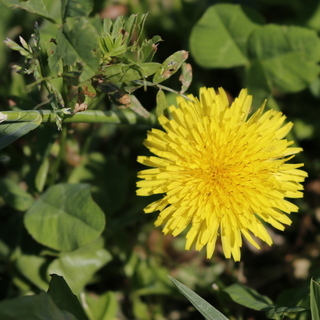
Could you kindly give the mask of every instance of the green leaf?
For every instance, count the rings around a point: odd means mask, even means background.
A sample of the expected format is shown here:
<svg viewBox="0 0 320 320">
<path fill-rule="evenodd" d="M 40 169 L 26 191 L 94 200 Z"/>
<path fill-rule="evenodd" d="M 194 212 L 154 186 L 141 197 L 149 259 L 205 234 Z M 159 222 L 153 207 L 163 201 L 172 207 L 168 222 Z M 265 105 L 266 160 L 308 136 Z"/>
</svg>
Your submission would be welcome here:
<svg viewBox="0 0 320 320">
<path fill-rule="evenodd" d="M 93 55 L 93 51 L 98 48 L 98 35 L 95 28 L 86 17 L 69 17 L 63 25 L 63 26 L 59 31 L 56 39 L 57 43 L 57 50 L 59 55 L 63 60 L 65 65 L 74 65 L 78 62 L 82 65 L 83 69 L 79 79 L 81 82 L 85 81 L 91 77 L 94 76 L 99 66 L 99 58 Z"/>
<path fill-rule="evenodd" d="M 46 278 L 46 274 L 43 272 L 46 264 L 47 258 L 34 255 L 21 255 L 16 259 L 15 264 L 16 267 L 22 275 L 41 290 L 47 290 L 48 286 L 48 282 Z"/>
<path fill-rule="evenodd" d="M 268 307 L 273 306 L 273 302 L 268 297 L 261 295 L 256 291 L 241 284 L 234 284 L 224 289 L 225 292 L 229 294 L 232 300 L 246 307 L 256 310 L 261 310 Z"/>
<path fill-rule="evenodd" d="M 195 293 L 190 289 L 178 281 L 173 278 L 169 276 L 168 276 L 172 282 L 176 285 L 179 290 L 193 305 L 206 319 L 211 320 L 229 320 L 225 316 L 212 306 L 205 300 Z"/>
<path fill-rule="evenodd" d="M 134 95 L 130 95 L 130 102 L 129 107 L 136 113 L 145 118 L 147 118 L 151 115 L 150 114 L 142 105 L 138 99 Z"/>
<path fill-rule="evenodd" d="M 41 124 L 42 118 L 40 114 L 41 113 L 37 113 L 32 120 L 33 121 L 23 122 L 14 122 L 10 123 L 2 122 L 0 125 L 0 150 L 4 148 L 13 142 L 29 132 L 35 129 Z M 29 115 L 26 116 L 30 117 Z"/>
<path fill-rule="evenodd" d="M 119 309 L 119 304 L 116 297 L 115 293 L 110 291 L 111 292 L 107 292 L 100 296 L 87 295 L 85 296 L 87 307 L 86 311 L 88 315 L 93 315 L 89 318 L 96 320 L 112 320 L 116 319 L 116 316 Z"/>
<path fill-rule="evenodd" d="M 131 65 L 123 64 L 107 65 L 103 70 L 103 74 L 112 82 L 127 82 L 142 79 L 155 73 L 160 69 L 161 65 L 159 63 L 149 62 L 145 62 L 147 63 L 135 64 Z"/>
<path fill-rule="evenodd" d="M 12 180 L 5 178 L 1 179 L 0 180 L 0 196 L 6 204 L 7 204 L 13 208 L 20 211 L 25 211 L 30 208 L 34 200 L 32 196 L 21 188 L 17 183 Z"/>
<path fill-rule="evenodd" d="M 65 280 L 61 276 L 55 275 L 51 275 L 52 278 L 49 285 L 48 293 L 51 297 L 54 302 L 59 308 L 59 309 L 64 310 L 71 314 L 78 320 L 88 320 L 83 310 L 77 297 L 73 294 Z"/>
<path fill-rule="evenodd" d="M 141 49 L 142 61 L 145 62 L 151 62 L 157 50 L 157 43 L 163 40 L 161 38 L 160 36 L 154 36 L 153 38 L 149 40 L 145 40 L 142 44 Z"/>
<path fill-rule="evenodd" d="M 53 75 L 55 75 L 62 74 L 63 70 L 63 67 L 62 60 L 59 54 L 58 53 L 56 44 L 52 42 L 50 42 L 46 44 L 47 48 L 48 60 L 48 65 Z"/>
<path fill-rule="evenodd" d="M 182 73 L 179 78 L 179 79 L 181 82 L 182 86 L 180 92 L 180 94 L 186 92 L 191 84 L 193 75 L 192 68 L 191 64 L 187 63 L 183 63 L 181 68 L 182 72 Z"/>
<path fill-rule="evenodd" d="M 320 60 L 320 40 L 315 31 L 300 27 L 292 26 L 287 26 L 267 25 L 255 31 L 252 35 L 249 41 L 249 48 L 251 57 L 254 63 L 259 63 L 268 80 L 272 85 L 277 87 L 281 90 L 287 92 L 294 92 L 299 91 L 305 88 L 317 78 L 320 68 L 317 64 Z"/>
<path fill-rule="evenodd" d="M 29 0 L 25 1 L 11 0 L 0 0 L 2 3 L 9 7 L 18 8 L 23 9 L 31 13 L 33 13 L 41 16 L 54 23 L 56 22 L 51 18 L 43 1 L 44 0 Z"/>
<path fill-rule="evenodd" d="M 271 307 L 268 307 L 262 310 L 266 313 L 266 317 L 271 319 L 275 319 L 279 320 L 285 318 L 283 317 L 289 314 L 293 314 L 301 312 L 306 311 L 306 309 L 299 307 L 280 307 L 275 306 Z"/>
<path fill-rule="evenodd" d="M 64 23 L 68 17 L 78 17 L 85 16 L 85 17 L 89 16 L 89 15 L 93 8 L 93 0 L 76 0 L 78 1 L 70 0 L 61 0 L 61 16 Z"/>
<path fill-rule="evenodd" d="M 310 306 L 312 318 L 312 320 L 320 320 L 320 284 L 312 279 L 311 278 L 310 285 Z"/>
<path fill-rule="evenodd" d="M 81 248 L 71 252 L 60 253 L 60 256 L 51 263 L 47 271 L 51 274 L 54 273 L 63 276 L 68 283 L 70 287 L 75 294 L 79 294 L 83 289 L 83 288 L 92 278 L 96 271 L 97 271 L 111 260 L 112 258 L 109 252 L 104 249 L 104 241 L 101 237 L 97 240 Z"/>
<path fill-rule="evenodd" d="M 57 250 L 66 251 L 74 250 L 89 243 L 98 238 L 104 229 L 105 225 L 105 218 L 104 214 L 91 197 L 90 190 L 90 186 L 85 184 L 59 184 L 50 188 L 40 197 L 35 202 L 25 215 L 24 220 L 26 228 L 36 241 L 44 245 Z"/>
<path fill-rule="evenodd" d="M 17 319 L 30 320 L 58 320 L 81 320 L 80 318 L 78 319 L 70 313 L 68 311 L 60 310 L 56 305 L 51 298 L 49 294 L 42 292 L 38 295 L 20 297 L 13 299 L 9 300 L 5 300 L 0 303 L 0 319 L 5 320 Z"/>
<path fill-rule="evenodd" d="M 164 112 L 168 107 L 167 101 L 164 93 L 163 90 L 159 90 L 157 93 L 156 98 L 157 105 L 156 106 L 156 115 L 159 116 L 164 114 Z"/>
<path fill-rule="evenodd" d="M 177 72 L 177 71 L 188 57 L 188 52 L 183 50 L 176 52 L 170 56 L 162 63 L 161 67 L 155 74 L 152 81 L 155 83 L 159 83 L 166 80 L 167 79 Z"/>
<path fill-rule="evenodd" d="M 244 65 L 249 63 L 247 51 L 247 42 L 250 35 L 254 30 L 259 28 L 264 22 L 264 18 L 255 11 L 244 6 L 228 4 L 218 4 L 209 7 L 201 19 L 195 24 L 190 37 L 190 51 L 196 62 L 201 66 L 205 68 L 227 68 Z"/>
<path fill-rule="evenodd" d="M 50 163 L 48 157 L 47 157 L 43 159 L 35 177 L 35 183 L 36 189 L 40 192 L 42 192 L 45 185 L 49 169 Z"/>
</svg>

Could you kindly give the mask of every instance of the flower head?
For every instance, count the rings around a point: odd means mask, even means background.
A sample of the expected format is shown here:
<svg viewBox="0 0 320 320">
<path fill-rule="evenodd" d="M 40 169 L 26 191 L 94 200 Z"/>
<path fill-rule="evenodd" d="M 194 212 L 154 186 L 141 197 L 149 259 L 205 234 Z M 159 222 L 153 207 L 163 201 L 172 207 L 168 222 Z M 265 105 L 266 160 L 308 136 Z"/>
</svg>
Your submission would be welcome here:
<svg viewBox="0 0 320 320">
<path fill-rule="evenodd" d="M 281 112 L 270 110 L 263 112 L 265 103 L 250 117 L 252 98 L 244 88 L 230 107 L 225 91 L 220 88 L 218 94 L 211 88 L 200 88 L 200 100 L 189 95 L 190 101 L 178 97 L 179 108 L 172 106 L 168 109 L 172 116 L 171 121 L 161 114 L 159 121 L 164 130 L 152 129 L 144 143 L 155 156 L 139 156 L 137 161 L 151 168 L 138 172 L 138 177 L 143 179 L 137 182 L 137 195 L 144 196 L 163 193 L 162 198 L 150 204 L 143 210 L 147 213 L 160 211 L 155 226 L 163 225 L 163 233 L 176 236 L 187 228 L 186 241 L 187 251 L 195 244 L 196 251 L 206 247 L 208 259 L 213 255 L 217 239 L 220 235 L 225 258 L 233 257 L 235 261 L 239 261 L 243 235 L 254 247 L 260 248 L 251 234 L 271 245 L 273 241 L 264 226 L 265 221 L 280 230 L 292 223 L 287 214 L 298 211 L 298 207 L 284 198 L 301 198 L 303 187 L 300 183 L 304 181 L 307 173 L 299 169 L 304 164 L 292 164 L 286 163 L 302 148 L 288 147 L 294 143 L 284 138 L 294 125 L 290 122 L 284 125 L 285 117 Z"/>
</svg>

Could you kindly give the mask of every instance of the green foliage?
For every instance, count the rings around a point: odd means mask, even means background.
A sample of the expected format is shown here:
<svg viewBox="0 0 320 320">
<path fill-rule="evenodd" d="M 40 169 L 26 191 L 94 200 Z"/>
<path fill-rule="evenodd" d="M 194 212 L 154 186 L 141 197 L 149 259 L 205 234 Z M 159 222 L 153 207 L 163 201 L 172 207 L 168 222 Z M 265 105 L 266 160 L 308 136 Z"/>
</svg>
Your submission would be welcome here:
<svg viewBox="0 0 320 320">
<path fill-rule="evenodd" d="M 170 276 L 171 281 L 176 285 L 179 290 L 194 306 L 205 318 L 205 319 L 212 320 L 227 320 L 227 318 L 221 313 L 198 295 L 191 290 L 187 287 L 175 279 L 171 277 Z"/>
<path fill-rule="evenodd" d="M 320 70 L 318 64 L 320 60 L 320 41 L 315 31 L 302 27 L 283 25 L 266 24 L 263 18 L 258 12 L 244 6 L 236 6 L 229 4 L 217 4 L 209 8 L 194 27 L 190 39 L 191 53 L 199 65 L 206 68 L 227 68 L 239 66 L 245 66 L 245 76 L 242 83 L 257 99 L 261 103 L 266 96 L 270 95 L 271 91 L 275 88 L 284 92 L 295 92 L 303 90 L 315 80 Z"/>
<path fill-rule="evenodd" d="M 25 214 L 25 225 L 29 233 L 40 243 L 54 249 L 64 251 L 69 251 L 77 249 L 91 242 L 100 236 L 105 226 L 105 217 L 103 212 L 91 198 L 90 193 L 90 186 L 85 184 L 57 184 L 48 189 L 42 196 L 38 198 Z M 67 232 L 72 229 L 72 233 Z"/>
<path fill-rule="evenodd" d="M 249 64 L 248 50 L 247 43 L 251 34 L 256 30 L 264 23 L 264 19 L 258 13 L 251 9 L 239 5 L 235 6 L 231 4 L 219 4 L 210 7 L 193 28 L 190 38 L 190 44 L 191 52 L 197 63 L 206 68 L 227 68 Z"/>
<path fill-rule="evenodd" d="M 50 21 L 54 22 L 54 21 L 50 16 L 44 3 L 43 0 L 29 0 L 25 1 L 11 0 L 0 0 L 2 1 L 0 2 L 9 7 L 18 8 L 23 9 L 27 11 L 38 15 L 49 20 Z"/>
<path fill-rule="evenodd" d="M 262 311 L 266 313 L 267 318 L 272 319 L 282 319 L 284 315 L 293 314 L 305 311 L 305 309 L 301 307 L 282 307 L 274 305 L 271 299 L 265 296 L 259 294 L 256 290 L 252 289 L 240 284 L 234 284 L 223 290 L 228 293 L 232 300 L 244 306 L 255 310 Z"/>
<path fill-rule="evenodd" d="M 319 269 L 319 179 L 320 157 L 319 149 L 320 89 L 319 71 L 320 51 L 320 7 L 318 1 L 280 1 L 270 0 L 246 2 L 250 7 L 221 1 L 213 6 L 206 0 L 173 1 L 149 0 L 119 2 L 91 0 L 33 1 L 1 0 L 0 89 L 1 112 L 0 121 L 0 319 L 34 320 L 41 319 L 89 320 L 164 319 L 274 319 L 315 320 L 320 318 Z M 240 265 L 224 259 L 218 242 L 214 258 L 207 260 L 202 252 L 185 251 L 180 238 L 164 237 L 153 225 L 155 217 L 142 214 L 147 200 L 135 196 L 136 171 L 141 170 L 135 158 L 143 152 L 142 146 L 147 130 L 157 125 L 156 115 L 168 114 L 168 106 L 175 103 L 177 95 L 197 94 L 201 86 L 225 87 L 230 101 L 245 86 L 254 97 L 254 109 L 268 97 L 268 106 L 283 111 L 295 125 L 292 139 L 306 151 L 297 161 L 304 162 L 310 177 L 306 182 L 307 198 L 296 202 L 301 212 L 290 215 L 294 223 L 282 234 L 276 232 L 272 235 L 275 244 L 271 249 L 261 246 L 259 253 L 243 242 L 243 260 Z M 194 65 L 186 63 L 189 49 Z M 180 280 L 169 277 L 180 292 L 176 290 L 168 278 L 168 273 Z"/>
<path fill-rule="evenodd" d="M 320 318 L 320 303 L 319 305 L 320 297 L 320 284 L 312 279 L 311 278 L 310 285 L 310 306 L 312 318 L 312 320 L 319 320 Z"/>
<path fill-rule="evenodd" d="M 35 129 L 41 124 L 42 120 L 40 114 L 36 114 L 30 118 L 26 122 L 22 121 L 23 122 L 4 123 L 0 123 L 0 150 L 4 148 L 24 135 L 31 131 Z M 27 116 L 26 114 L 24 117 Z"/>
</svg>

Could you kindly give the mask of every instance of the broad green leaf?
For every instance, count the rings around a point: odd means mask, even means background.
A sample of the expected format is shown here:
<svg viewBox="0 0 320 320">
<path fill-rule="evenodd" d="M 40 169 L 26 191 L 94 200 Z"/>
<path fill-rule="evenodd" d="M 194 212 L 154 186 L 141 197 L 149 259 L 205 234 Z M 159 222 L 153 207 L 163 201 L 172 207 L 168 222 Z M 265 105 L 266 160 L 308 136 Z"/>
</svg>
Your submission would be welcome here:
<svg viewBox="0 0 320 320">
<path fill-rule="evenodd" d="M 8 205 L 19 211 L 25 211 L 30 208 L 34 200 L 32 196 L 21 188 L 15 181 L 6 178 L 2 178 L 1 180 L 0 178 L 0 198 Z"/>
<path fill-rule="evenodd" d="M 89 15 L 93 8 L 93 0 L 76 0 L 78 1 L 70 0 L 61 0 L 61 17 L 64 23 L 66 20 L 66 18 L 71 17 L 78 17 L 85 16 L 85 17 L 89 16 Z"/>
<path fill-rule="evenodd" d="M 63 26 L 59 31 L 56 39 L 57 43 L 57 50 L 59 55 L 63 60 L 65 65 L 75 65 L 78 61 L 83 67 L 83 69 L 79 79 L 81 82 L 85 81 L 91 77 L 94 76 L 99 66 L 99 58 L 93 55 L 93 50 L 98 49 L 98 35 L 95 28 L 86 17 L 69 17 L 63 25 Z"/>
<path fill-rule="evenodd" d="M 71 314 L 78 320 L 88 320 L 84 312 L 78 299 L 72 292 L 63 277 L 53 274 L 49 286 L 48 293 L 52 299 L 59 309 L 64 310 L 70 314 Z"/>
<path fill-rule="evenodd" d="M 14 122 L 10 123 L 2 122 L 0 125 L 0 150 L 4 148 L 13 142 L 29 132 L 35 129 L 41 124 L 42 118 L 40 114 L 41 113 L 36 113 L 32 121 L 24 122 Z"/>
<path fill-rule="evenodd" d="M 82 320 L 78 319 L 69 312 L 62 309 L 56 306 L 49 294 L 42 292 L 38 295 L 20 297 L 13 299 L 0 302 L 0 319 L 5 320 L 17 319 L 30 320 L 72 320 Z"/>
<path fill-rule="evenodd" d="M 183 50 L 176 52 L 167 58 L 162 64 L 160 70 L 159 68 L 153 77 L 152 83 L 159 83 L 166 80 L 167 79 L 177 72 L 177 71 L 188 57 L 188 52 Z"/>
<path fill-rule="evenodd" d="M 261 295 L 256 291 L 241 284 L 234 284 L 224 289 L 225 292 L 229 294 L 232 300 L 246 307 L 256 310 L 261 310 L 268 307 L 272 307 L 273 303 L 268 297 Z"/>
<path fill-rule="evenodd" d="M 57 250 L 66 251 L 74 250 L 89 243 L 98 238 L 104 229 L 105 225 L 105 218 L 104 214 L 95 202 L 91 199 L 90 186 L 85 184 L 59 184 L 50 188 L 40 197 L 35 202 L 25 215 L 24 220 L 26 228 L 35 240 L 44 245 Z"/>
<path fill-rule="evenodd" d="M 142 79 L 155 73 L 160 69 L 161 65 L 159 63 L 147 62 L 146 63 L 136 64 L 131 65 L 123 64 L 117 64 L 104 67 L 103 71 L 103 75 L 107 77 L 111 82 L 127 82 Z"/>
<path fill-rule="evenodd" d="M 197 63 L 204 68 L 227 68 L 244 65 L 249 63 L 247 51 L 247 42 L 249 37 L 252 32 L 260 27 L 264 22 L 264 18 L 260 16 L 257 12 L 244 6 L 229 4 L 219 4 L 209 7 L 201 19 L 195 24 L 190 37 L 190 47 L 191 53 Z"/>
<path fill-rule="evenodd" d="M 310 285 L 310 306 L 312 318 L 312 320 L 320 320 L 320 284 L 312 279 L 311 278 Z"/>
<path fill-rule="evenodd" d="M 112 320 L 116 319 L 116 315 L 119 309 L 119 304 L 116 297 L 115 293 L 110 291 L 105 293 L 100 296 L 90 295 L 87 294 L 85 297 L 87 307 L 86 311 L 90 319 L 91 320 Z"/>
<path fill-rule="evenodd" d="M 100 237 L 99 239 L 77 250 L 70 252 L 61 253 L 59 257 L 50 264 L 48 271 L 50 274 L 54 273 L 63 276 L 68 283 L 71 289 L 75 294 L 79 294 L 83 289 L 83 288 L 92 278 L 97 271 L 111 260 L 111 256 L 108 251 L 104 249 L 104 240 Z"/>
<path fill-rule="evenodd" d="M 45 257 L 38 256 L 34 255 L 20 255 L 15 261 L 15 265 L 17 269 L 22 275 L 41 290 L 47 290 L 49 281 L 48 283 L 43 267 L 45 267 L 46 261 L 47 261 Z"/>
<path fill-rule="evenodd" d="M 320 71 L 318 64 L 320 60 L 320 40 L 315 32 L 306 28 L 290 26 L 267 25 L 255 31 L 252 35 L 249 41 L 249 49 L 251 58 L 254 63 L 259 63 L 268 81 L 274 86 L 285 92 L 294 92 L 299 91 L 305 88 L 316 79 Z"/>
<path fill-rule="evenodd" d="M 175 279 L 169 276 L 168 276 L 172 282 L 176 285 L 179 290 L 193 305 L 207 320 L 229 320 L 225 316 L 212 306 L 205 300 L 198 295 L 190 289 Z"/>
<path fill-rule="evenodd" d="M 18 8 L 23 9 L 31 13 L 33 13 L 41 16 L 45 18 L 50 21 L 55 22 L 50 16 L 44 3 L 43 0 L 29 0 L 25 1 L 11 0 L 0 0 L 2 3 L 9 7 Z"/>
</svg>

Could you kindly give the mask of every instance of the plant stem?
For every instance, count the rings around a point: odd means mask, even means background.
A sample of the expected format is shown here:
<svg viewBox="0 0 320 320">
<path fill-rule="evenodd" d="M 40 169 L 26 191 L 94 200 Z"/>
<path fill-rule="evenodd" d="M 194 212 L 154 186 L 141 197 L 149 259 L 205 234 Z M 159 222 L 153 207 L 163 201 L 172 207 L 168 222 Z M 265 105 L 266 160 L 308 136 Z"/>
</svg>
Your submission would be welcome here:
<svg viewBox="0 0 320 320">
<path fill-rule="evenodd" d="M 147 124 L 152 125 L 157 123 L 156 116 L 151 114 L 149 118 L 144 118 L 138 115 L 129 109 L 120 110 L 108 111 L 93 110 L 80 112 L 73 115 L 68 115 L 63 113 L 62 111 L 60 112 L 49 110 L 6 111 L 0 112 L 1 119 L 5 119 L 2 123 L 11 122 L 26 122 L 33 121 L 40 114 L 42 118 L 42 123 L 56 123 L 55 116 L 57 112 L 59 116 L 63 118 L 63 123 L 102 123 L 123 124 L 127 124 L 131 125 L 136 124 Z"/>
</svg>

